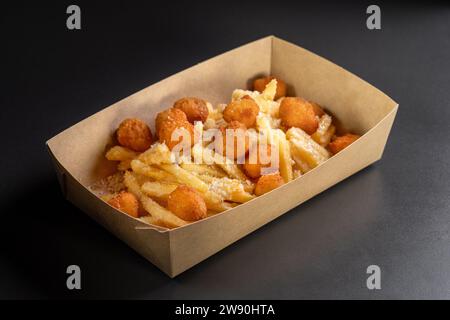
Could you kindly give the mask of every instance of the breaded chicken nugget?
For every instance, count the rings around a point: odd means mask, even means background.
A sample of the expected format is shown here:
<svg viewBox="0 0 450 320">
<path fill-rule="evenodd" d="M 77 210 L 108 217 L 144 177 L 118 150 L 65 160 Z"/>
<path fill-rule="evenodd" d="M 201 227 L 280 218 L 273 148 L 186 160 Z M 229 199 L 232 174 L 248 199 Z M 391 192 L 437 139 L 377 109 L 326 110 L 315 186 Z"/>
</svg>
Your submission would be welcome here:
<svg viewBox="0 0 450 320">
<path fill-rule="evenodd" d="M 182 111 L 186 114 L 188 121 L 194 124 L 195 121 L 199 121 L 204 122 L 207 118 L 209 113 L 206 102 L 201 99 L 193 97 L 187 97 L 178 100 L 174 103 L 173 107 Z"/>
<path fill-rule="evenodd" d="M 270 144 L 265 145 L 265 148 L 260 148 L 260 143 L 255 147 L 251 148 L 249 153 L 243 166 L 244 171 L 247 176 L 254 179 L 259 178 L 262 174 L 262 168 L 268 168 L 272 166 L 271 159 L 271 155 L 272 149 Z M 274 170 L 278 170 L 278 168 L 274 168 Z"/>
<path fill-rule="evenodd" d="M 253 127 L 256 122 L 256 118 L 259 112 L 259 107 L 256 102 L 250 99 L 242 99 L 244 100 L 233 101 L 227 105 L 223 112 L 223 116 L 225 121 L 229 122 L 234 121 L 238 121 L 243 124 L 248 128 Z"/>
<path fill-rule="evenodd" d="M 259 196 L 279 187 L 284 184 L 284 180 L 278 172 L 276 173 L 261 176 L 258 180 L 256 184 L 255 189 L 254 191 L 255 195 Z"/>
<path fill-rule="evenodd" d="M 268 76 L 268 77 L 259 78 L 253 81 L 253 90 L 261 92 L 263 92 L 266 86 L 271 80 L 276 79 L 277 81 L 277 86 L 276 93 L 274 99 L 275 100 L 276 100 L 282 97 L 286 96 L 287 87 L 284 81 L 278 78 L 276 78 L 272 76 Z"/>
<path fill-rule="evenodd" d="M 159 131 L 161 127 L 162 122 L 166 120 L 183 121 L 187 121 L 187 117 L 185 113 L 181 110 L 179 109 L 171 108 L 163 111 L 157 114 L 155 121 L 155 127 L 156 135 L 159 136 Z"/>
<path fill-rule="evenodd" d="M 328 148 L 331 153 L 335 154 L 339 152 L 348 146 L 355 141 L 360 137 L 359 135 L 351 134 L 347 134 L 338 137 L 328 144 Z"/>
<path fill-rule="evenodd" d="M 314 102 L 311 102 L 310 100 L 310 104 L 312 105 L 315 115 L 317 115 L 319 118 L 325 114 L 325 113 L 322 107 L 318 104 Z"/>
<path fill-rule="evenodd" d="M 136 218 L 139 217 L 139 204 L 137 199 L 132 193 L 124 191 L 122 191 L 116 195 L 108 201 L 108 204 L 129 215 Z"/>
<path fill-rule="evenodd" d="M 149 126 L 142 120 L 135 118 L 123 120 L 116 132 L 117 139 L 120 145 L 121 145 L 135 151 L 140 152 L 147 150 L 153 142 L 153 138 Z"/>
<path fill-rule="evenodd" d="M 249 149 L 249 137 L 246 133 L 247 129 L 245 125 L 237 121 L 231 121 L 227 126 L 223 126 L 218 129 L 221 131 L 222 138 L 217 141 L 216 140 L 215 151 L 227 157 L 227 148 L 232 148 L 228 152 L 230 155 L 232 151 L 233 153 L 234 159 L 243 159 L 247 153 Z M 227 133 L 235 135 L 232 141 L 227 141 Z M 244 144 L 242 149 L 239 144 Z M 240 141 L 238 140 L 243 139 Z"/>
<path fill-rule="evenodd" d="M 281 102 L 279 109 L 279 114 L 281 121 L 284 126 L 288 128 L 293 127 L 297 127 L 303 130 L 309 134 L 313 134 L 316 130 L 318 126 L 318 120 L 314 111 L 313 105 L 307 101 L 301 98 L 297 97 L 285 97 Z"/>
<path fill-rule="evenodd" d="M 177 144 L 182 142 L 184 138 L 189 139 L 189 146 L 191 147 L 194 143 L 194 127 L 191 123 L 186 120 L 185 121 L 181 120 L 174 120 L 168 119 L 161 122 L 160 126 L 159 137 L 159 141 L 166 144 L 171 151 Z M 176 130 L 178 130 L 179 138 L 176 138 L 175 133 Z"/>
<path fill-rule="evenodd" d="M 187 221 L 194 221 L 202 219 L 207 216 L 207 208 L 204 200 L 200 194 L 194 189 L 188 186 L 180 185 L 172 192 L 170 194 L 167 201 L 168 209 L 180 218 Z"/>
</svg>

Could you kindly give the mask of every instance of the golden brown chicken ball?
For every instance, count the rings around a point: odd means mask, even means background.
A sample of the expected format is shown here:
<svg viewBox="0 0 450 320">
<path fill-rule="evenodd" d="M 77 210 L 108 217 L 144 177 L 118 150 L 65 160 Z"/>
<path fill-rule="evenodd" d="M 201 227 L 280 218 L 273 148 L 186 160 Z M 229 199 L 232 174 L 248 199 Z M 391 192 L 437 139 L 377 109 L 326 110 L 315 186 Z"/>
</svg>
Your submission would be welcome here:
<svg viewBox="0 0 450 320">
<path fill-rule="evenodd" d="M 181 120 L 172 120 L 168 119 L 161 122 L 160 126 L 159 137 L 159 141 L 166 144 L 171 151 L 177 144 L 181 143 L 185 138 L 188 139 L 189 144 L 187 144 L 190 148 L 194 143 L 194 126 L 190 122 Z M 176 135 L 178 132 L 178 138 Z"/>
<path fill-rule="evenodd" d="M 255 195 L 259 196 L 277 188 L 284 184 L 284 180 L 278 172 L 276 173 L 261 176 L 258 180 L 255 187 L 254 191 Z"/>
<path fill-rule="evenodd" d="M 232 149 L 228 152 L 231 156 L 231 152 L 233 152 L 233 159 L 243 159 L 247 153 L 249 149 L 249 137 L 246 133 L 247 129 L 245 125 L 237 121 L 232 121 L 226 126 L 220 127 L 219 129 L 221 133 L 221 139 L 215 140 L 215 151 L 223 155 L 223 156 L 227 156 L 227 148 Z M 227 136 L 227 132 L 234 137 L 232 141 L 228 141 Z M 243 149 L 241 146 L 242 143 Z"/>
<path fill-rule="evenodd" d="M 149 127 L 145 122 L 141 120 L 136 118 L 126 119 L 120 124 L 116 134 L 119 144 L 130 149 L 138 152 L 142 152 L 146 150 L 152 145 L 153 139 L 151 131 Z"/>
<path fill-rule="evenodd" d="M 223 112 L 223 118 L 228 122 L 234 121 L 238 121 L 243 124 L 248 128 L 253 127 L 256 122 L 256 118 L 259 112 L 259 107 L 254 100 L 248 99 L 244 99 L 242 100 L 234 101 L 226 106 Z"/>
<path fill-rule="evenodd" d="M 109 204 L 119 210 L 131 216 L 136 218 L 139 217 L 139 203 L 137 199 L 133 194 L 128 192 L 122 191 L 109 200 L 108 203 Z"/>
<path fill-rule="evenodd" d="M 348 146 L 355 141 L 360 137 L 359 135 L 351 134 L 347 134 L 338 137 L 328 144 L 328 148 L 331 153 L 335 154 L 339 152 Z"/>
<path fill-rule="evenodd" d="M 262 168 L 268 168 L 272 167 L 271 157 L 272 149 L 270 144 L 266 144 L 263 148 L 259 143 L 256 147 L 251 148 L 244 164 L 243 165 L 244 173 L 249 177 L 254 179 L 259 178 L 262 174 Z M 275 171 L 279 168 L 271 168 Z"/>
<path fill-rule="evenodd" d="M 276 100 L 282 97 L 286 96 L 287 87 L 284 81 L 278 78 L 276 78 L 272 76 L 268 76 L 268 77 L 259 78 L 253 81 L 253 90 L 261 92 L 264 91 L 264 90 L 266 86 L 271 80 L 275 79 L 277 80 L 277 84 L 276 93 L 274 99 L 275 100 Z"/>
<path fill-rule="evenodd" d="M 314 102 L 310 102 L 311 106 L 312 105 L 315 115 L 319 117 L 323 116 L 325 113 L 322 107 L 318 104 Z"/>
<path fill-rule="evenodd" d="M 314 107 L 307 101 L 301 98 L 297 97 L 287 97 L 282 100 L 279 109 L 279 115 L 281 119 L 282 125 L 288 128 L 292 127 L 296 127 L 300 128 L 309 134 L 313 134 L 317 130 L 318 124 L 318 120 L 314 111 Z"/>
<path fill-rule="evenodd" d="M 156 135 L 159 136 L 159 131 L 161 127 L 162 122 L 166 120 L 183 121 L 187 121 L 187 117 L 185 113 L 179 109 L 171 108 L 163 111 L 157 114 L 155 121 L 155 127 Z"/>
<path fill-rule="evenodd" d="M 206 102 L 201 99 L 193 97 L 189 97 L 180 99 L 174 103 L 173 107 L 182 111 L 186 114 L 188 121 L 194 124 L 195 121 L 205 122 L 207 118 L 209 113 Z"/>
<path fill-rule="evenodd" d="M 207 214 L 207 208 L 204 200 L 198 191 L 188 186 L 180 185 L 169 195 L 167 203 L 168 209 L 180 218 L 187 221 L 194 221 L 206 218 Z"/>
</svg>

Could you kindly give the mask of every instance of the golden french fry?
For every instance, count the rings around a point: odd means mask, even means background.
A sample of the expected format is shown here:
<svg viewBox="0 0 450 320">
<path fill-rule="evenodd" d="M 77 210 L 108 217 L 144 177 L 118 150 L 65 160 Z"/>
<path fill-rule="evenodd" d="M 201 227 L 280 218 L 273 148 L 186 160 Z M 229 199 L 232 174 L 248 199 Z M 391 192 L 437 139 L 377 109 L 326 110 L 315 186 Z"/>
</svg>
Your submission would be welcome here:
<svg viewBox="0 0 450 320">
<path fill-rule="evenodd" d="M 114 194 L 110 193 L 106 193 L 108 194 L 104 194 L 99 197 L 105 202 L 108 202 L 110 200 L 114 197 Z"/>
<path fill-rule="evenodd" d="M 162 164 L 158 166 L 167 172 L 171 174 L 176 178 L 179 183 L 185 184 L 203 193 L 209 190 L 208 185 L 195 175 L 175 164 Z"/>
<path fill-rule="evenodd" d="M 137 173 L 148 177 L 156 180 L 170 182 L 176 182 L 177 180 L 173 175 L 159 168 L 149 165 L 146 164 L 139 160 L 136 159 L 131 161 L 131 167 L 133 171 Z"/>
<path fill-rule="evenodd" d="M 122 162 L 121 160 L 117 166 L 117 169 L 120 171 L 125 171 L 131 168 L 131 161 L 133 160 L 122 160 Z"/>
<path fill-rule="evenodd" d="M 330 115 L 324 114 L 320 119 L 318 128 L 315 133 L 311 136 L 314 141 L 315 141 L 323 147 L 326 147 L 330 141 L 335 132 L 335 128 L 332 124 L 332 119 Z"/>
<path fill-rule="evenodd" d="M 217 179 L 211 183 L 211 190 L 216 193 L 220 195 L 224 199 L 230 201 L 242 203 L 246 202 L 254 198 L 255 196 L 245 191 L 243 185 L 240 180 L 225 178 L 220 178 L 222 179 Z"/>
<path fill-rule="evenodd" d="M 337 128 L 333 125 L 332 124 L 329 128 L 321 138 L 320 141 L 321 141 L 320 144 L 322 147 L 327 147 L 335 133 L 336 129 Z"/>
<path fill-rule="evenodd" d="M 255 195 L 250 194 L 244 191 L 238 190 L 240 191 L 235 191 L 231 193 L 229 199 L 227 200 L 240 203 L 244 203 L 249 201 L 255 198 Z"/>
<path fill-rule="evenodd" d="M 108 160 L 115 161 L 122 161 L 131 160 L 135 158 L 140 154 L 136 152 L 124 147 L 120 146 L 115 146 L 108 150 L 108 151 L 105 156 Z"/>
<path fill-rule="evenodd" d="M 303 174 L 304 174 L 312 169 L 311 168 L 303 159 L 299 157 L 294 155 L 293 158 L 299 171 Z"/>
<path fill-rule="evenodd" d="M 279 157 L 279 168 L 280 174 L 283 178 L 286 184 L 287 183 L 293 180 L 292 158 L 291 156 L 290 145 L 286 138 L 285 133 L 281 130 L 274 130 L 275 137 L 275 141 L 278 145 Z"/>
<path fill-rule="evenodd" d="M 313 168 L 325 161 L 329 158 L 329 154 L 327 150 L 321 146 L 316 142 L 306 133 L 302 129 L 293 127 L 287 131 L 286 136 L 290 144 L 291 148 L 291 153 L 294 159 L 297 157 L 307 163 L 310 168 Z"/>
<path fill-rule="evenodd" d="M 139 218 L 142 221 L 148 224 L 157 226 L 171 229 L 173 227 L 168 226 L 162 221 L 150 215 L 146 215 Z"/>
<path fill-rule="evenodd" d="M 235 183 L 241 184 L 244 190 L 245 191 L 249 193 L 253 193 L 255 187 L 254 183 L 250 182 L 249 180 L 245 182 L 244 182 L 240 180 L 230 178 L 226 178 L 229 179 Z M 198 175 L 198 177 L 208 184 L 211 184 L 216 181 L 221 179 L 223 178 L 210 177 L 212 176 L 206 175 Z"/>
<path fill-rule="evenodd" d="M 154 197 L 166 200 L 171 192 L 172 192 L 176 189 L 178 185 L 177 184 L 169 183 L 164 183 L 157 181 L 152 181 L 150 182 L 145 182 L 141 187 L 142 192 L 151 197 Z"/>
<path fill-rule="evenodd" d="M 221 212 L 227 210 L 231 208 L 231 206 L 223 200 L 223 198 L 216 193 L 211 191 L 207 191 L 207 192 L 201 194 L 205 202 L 208 209 L 213 211 L 216 212 Z"/>
<path fill-rule="evenodd" d="M 153 165 L 166 164 L 175 163 L 175 157 L 173 153 L 169 149 L 165 143 L 155 143 L 146 151 L 139 155 L 138 159 L 148 165 Z"/>
<path fill-rule="evenodd" d="M 203 181 L 208 184 L 212 183 L 215 179 L 218 179 L 215 177 L 213 177 L 209 175 L 205 174 L 197 174 L 198 178 L 199 178 Z"/>
<path fill-rule="evenodd" d="M 172 227 L 176 227 L 183 226 L 189 223 L 181 219 L 170 211 L 160 205 L 142 192 L 137 180 L 133 173 L 126 171 L 124 177 L 124 185 L 128 188 L 129 192 L 133 193 L 141 202 L 143 207 L 150 215 L 156 219 L 162 221 L 166 225 Z"/>
<path fill-rule="evenodd" d="M 204 163 L 209 164 L 216 164 L 231 177 L 242 181 L 246 181 L 248 180 L 244 173 L 240 169 L 235 163 L 229 159 L 217 153 L 212 150 L 205 148 L 199 145 L 197 145 L 192 148 L 192 152 L 195 158 L 201 159 Z"/>
<path fill-rule="evenodd" d="M 299 171 L 303 174 L 311 170 L 311 169 L 308 164 L 301 158 L 297 156 L 293 155 L 292 157 Z"/>
<path fill-rule="evenodd" d="M 188 163 L 183 163 L 179 165 L 184 169 L 190 172 L 195 173 L 199 175 L 208 175 L 208 176 L 221 178 L 226 176 L 226 175 L 222 170 L 218 168 L 213 165 L 202 164 Z"/>
</svg>

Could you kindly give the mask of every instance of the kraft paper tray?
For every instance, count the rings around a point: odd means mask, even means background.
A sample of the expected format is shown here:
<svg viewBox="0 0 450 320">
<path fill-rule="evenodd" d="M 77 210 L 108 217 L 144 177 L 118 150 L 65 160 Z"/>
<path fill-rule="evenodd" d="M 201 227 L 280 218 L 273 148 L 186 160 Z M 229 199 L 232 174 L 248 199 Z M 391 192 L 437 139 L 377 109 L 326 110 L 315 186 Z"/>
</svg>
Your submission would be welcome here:
<svg viewBox="0 0 450 320">
<path fill-rule="evenodd" d="M 381 158 L 392 125 L 399 105 L 379 90 L 342 68 L 300 47 L 275 37 L 270 36 L 242 46 L 196 65 L 144 89 L 106 108 L 69 128 L 47 141 L 48 150 L 53 160 L 62 191 L 66 198 L 171 277 L 179 274 L 319 193 Z M 95 196 L 87 187 L 111 172 L 111 165 L 104 159 L 105 149 L 111 142 L 112 136 L 119 123 L 126 117 L 139 117 L 153 125 L 156 113 L 171 106 L 179 97 L 196 96 L 209 100 L 213 105 L 229 101 L 233 90 L 237 88 L 247 88 L 249 79 L 270 74 L 279 77 L 289 84 L 288 93 L 314 101 L 324 106 L 344 124 L 346 128 L 363 136 L 344 150 L 301 177 L 271 192 L 230 210 L 185 226 L 171 230 L 150 226 L 116 210 Z"/>
</svg>

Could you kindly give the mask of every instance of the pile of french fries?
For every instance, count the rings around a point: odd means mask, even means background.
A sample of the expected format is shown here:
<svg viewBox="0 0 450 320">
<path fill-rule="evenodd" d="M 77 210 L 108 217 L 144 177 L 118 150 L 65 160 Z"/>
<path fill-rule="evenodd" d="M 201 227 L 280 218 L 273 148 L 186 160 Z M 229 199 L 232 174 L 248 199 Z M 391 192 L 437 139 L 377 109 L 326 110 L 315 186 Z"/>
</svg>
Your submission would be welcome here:
<svg viewBox="0 0 450 320">
<path fill-rule="evenodd" d="M 127 190 L 136 196 L 146 213 L 138 218 L 149 224 L 170 228 L 179 227 L 188 224 L 164 206 L 170 194 L 180 185 L 186 185 L 196 190 L 205 201 L 209 215 L 213 215 L 254 199 L 255 182 L 248 178 L 242 169 L 241 165 L 208 148 L 201 142 L 193 145 L 190 159 L 177 159 L 165 144 L 157 142 L 147 150 L 141 153 L 130 150 L 122 146 L 114 146 L 106 152 L 106 159 L 118 162 L 117 169 L 123 176 L 123 182 Z M 278 154 L 279 164 L 278 170 L 285 183 L 289 182 L 321 164 L 329 158 L 330 154 L 326 148 L 335 132 L 332 117 L 326 113 L 320 117 L 317 131 L 310 136 L 301 129 L 293 127 L 288 130 L 282 127 L 278 115 L 278 109 L 282 98 L 276 101 L 274 100 L 277 83 L 275 79 L 268 84 L 263 92 L 243 90 L 238 89 L 233 92 L 231 99 L 236 100 L 248 95 L 258 104 L 260 111 L 257 117 L 256 126 L 247 131 L 259 138 L 258 133 L 263 132 Z M 223 116 L 223 105 L 214 108 L 208 103 L 209 115 L 206 121 L 195 126 L 196 134 L 201 134 L 204 129 L 217 128 L 224 123 Z M 204 160 L 198 164 L 194 158 Z"/>
</svg>

